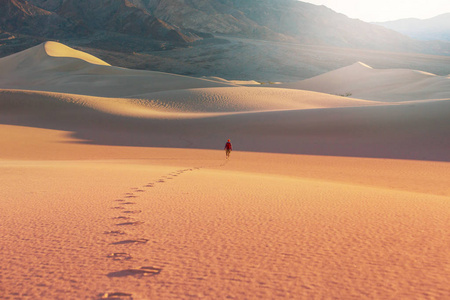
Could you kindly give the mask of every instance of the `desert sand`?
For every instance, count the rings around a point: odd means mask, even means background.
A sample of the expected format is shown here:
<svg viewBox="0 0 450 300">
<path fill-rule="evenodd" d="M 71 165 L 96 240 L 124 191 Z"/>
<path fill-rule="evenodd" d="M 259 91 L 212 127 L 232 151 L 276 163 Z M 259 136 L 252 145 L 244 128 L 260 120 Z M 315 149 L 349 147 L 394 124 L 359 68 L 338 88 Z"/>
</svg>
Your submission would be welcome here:
<svg viewBox="0 0 450 300">
<path fill-rule="evenodd" d="M 434 76 L 410 70 L 392 71 L 399 80 L 398 88 L 410 85 L 405 97 L 387 93 L 380 97 L 387 71 L 377 72 L 359 63 L 344 70 L 349 76 L 360 71 L 368 76 L 355 75 L 370 97 L 344 97 L 333 95 L 333 73 L 320 84 L 318 78 L 311 78 L 324 91 L 307 91 L 297 85 L 265 87 L 244 82 L 194 78 L 163 73 L 117 68 L 89 55 L 52 41 L 0 60 L 0 188 L 1 236 L 0 299 L 278 299 L 446 299 L 450 294 L 448 275 L 450 271 L 450 202 L 449 167 L 450 103 L 448 87 L 440 81 L 428 88 L 431 96 L 422 95 L 420 85 Z M 229 137 L 235 149 L 227 161 L 222 149 Z"/>
</svg>

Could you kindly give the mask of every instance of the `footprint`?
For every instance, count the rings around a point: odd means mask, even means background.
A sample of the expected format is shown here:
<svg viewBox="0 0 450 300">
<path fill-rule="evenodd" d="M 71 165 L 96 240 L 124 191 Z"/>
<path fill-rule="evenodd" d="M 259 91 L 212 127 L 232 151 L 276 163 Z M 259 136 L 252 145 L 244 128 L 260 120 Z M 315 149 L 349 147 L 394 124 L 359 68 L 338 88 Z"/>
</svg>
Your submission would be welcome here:
<svg viewBox="0 0 450 300">
<path fill-rule="evenodd" d="M 115 292 L 113 293 L 107 293 L 99 294 L 99 298 L 98 299 L 117 300 L 132 300 L 132 294 L 119 292 Z"/>
<path fill-rule="evenodd" d="M 114 217 L 111 219 L 126 219 L 127 220 L 132 218 L 125 216 L 117 216 L 119 217 Z"/>
<path fill-rule="evenodd" d="M 111 209 L 124 209 L 126 208 L 121 206 L 117 206 L 115 207 L 111 207 Z"/>
<path fill-rule="evenodd" d="M 148 276 L 154 276 L 159 274 L 163 270 L 159 268 L 149 267 L 142 267 L 139 269 L 128 269 L 115 272 L 112 272 L 106 275 L 109 277 L 120 277 L 135 276 L 139 277 Z"/>
<path fill-rule="evenodd" d="M 125 196 L 125 198 L 137 198 L 137 196 L 133 195 L 127 195 L 129 196 Z"/>
<path fill-rule="evenodd" d="M 122 203 L 122 205 L 133 205 L 137 203 L 135 202 L 126 202 Z"/>
<path fill-rule="evenodd" d="M 155 185 L 153 184 L 149 184 L 145 185 L 145 187 L 153 187 Z"/>
<path fill-rule="evenodd" d="M 140 190 L 136 190 L 136 192 L 145 192 L 145 190 L 139 189 Z"/>
<path fill-rule="evenodd" d="M 135 226 L 143 224 L 145 222 L 140 221 L 137 221 L 133 222 L 127 222 L 116 224 L 118 226 Z"/>
<path fill-rule="evenodd" d="M 113 201 L 120 202 L 125 202 L 126 200 L 121 199 L 117 199 Z"/>
<path fill-rule="evenodd" d="M 119 235 L 125 235 L 126 233 L 122 231 L 105 231 L 104 234 Z"/>
<path fill-rule="evenodd" d="M 148 242 L 150 240 L 146 239 L 138 239 L 134 240 L 125 240 L 117 242 L 111 243 L 113 245 L 131 244 L 144 244 Z"/>
<path fill-rule="evenodd" d="M 140 210 L 126 210 L 128 211 L 123 211 L 123 213 L 132 214 L 137 214 L 143 212 Z"/>
<path fill-rule="evenodd" d="M 156 182 L 163 183 L 165 182 L 163 179 L 161 179 Z"/>
<path fill-rule="evenodd" d="M 109 258 L 113 258 L 113 260 L 128 260 L 132 259 L 132 256 L 130 254 L 126 253 L 113 253 L 107 256 Z"/>
</svg>

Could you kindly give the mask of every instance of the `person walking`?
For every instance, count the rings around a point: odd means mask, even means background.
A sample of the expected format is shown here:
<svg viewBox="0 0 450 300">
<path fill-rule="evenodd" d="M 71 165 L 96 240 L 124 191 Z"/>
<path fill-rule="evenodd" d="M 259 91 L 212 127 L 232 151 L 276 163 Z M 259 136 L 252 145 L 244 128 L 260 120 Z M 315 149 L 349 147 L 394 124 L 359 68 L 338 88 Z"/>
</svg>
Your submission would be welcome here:
<svg viewBox="0 0 450 300">
<path fill-rule="evenodd" d="M 228 141 L 226 143 L 224 148 L 226 152 L 226 159 L 229 159 L 230 154 L 232 150 L 232 145 L 230 141 L 230 139 L 228 139 Z"/>
</svg>

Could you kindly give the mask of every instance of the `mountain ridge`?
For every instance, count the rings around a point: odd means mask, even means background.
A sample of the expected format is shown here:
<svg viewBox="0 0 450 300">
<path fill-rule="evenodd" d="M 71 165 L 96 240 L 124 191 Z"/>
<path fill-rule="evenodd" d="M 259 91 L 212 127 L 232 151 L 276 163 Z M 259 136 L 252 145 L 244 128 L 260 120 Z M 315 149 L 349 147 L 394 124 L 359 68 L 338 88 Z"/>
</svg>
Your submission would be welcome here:
<svg viewBox="0 0 450 300">
<path fill-rule="evenodd" d="M 439 15 L 432 18 L 426 19 L 408 18 L 385 22 L 377 22 L 372 24 L 379 25 L 398 32 L 416 39 L 423 40 L 439 40 L 446 41 L 450 42 L 450 12 L 443 14 Z"/>
<path fill-rule="evenodd" d="M 450 43 L 430 41 L 421 42 L 380 26 L 349 18 L 328 8 L 294 0 L 250 0 L 246 2 L 235 0 L 35 0 L 0 0 L 1 6 L 7 8 L 0 11 L 0 57 L 15 53 L 47 41 L 58 41 L 76 49 L 90 53 L 112 64 L 129 68 L 154 70 L 193 76 L 214 76 L 237 80 L 286 81 L 304 79 L 360 60 L 369 62 L 377 67 L 398 67 L 411 66 L 440 74 L 449 73 L 446 66 L 447 58 L 450 53 Z M 448 55 L 444 57 L 425 57 L 427 64 L 414 56 L 429 55 Z M 400 57 L 406 61 L 398 61 L 395 57 Z"/>
<path fill-rule="evenodd" d="M 5 8 L 0 15 L 0 29 L 5 32 L 60 39 L 93 37 L 97 33 L 104 31 L 113 34 L 121 34 L 160 41 L 169 42 L 179 46 L 189 43 L 201 38 L 192 33 L 186 33 L 140 9 L 127 0 L 66 0 L 57 2 L 24 0 L 1 0 L 1 4 Z M 53 7 L 47 11 L 46 7 Z"/>
<path fill-rule="evenodd" d="M 431 47 L 384 27 L 349 18 L 326 7 L 294 0 L 249 0 L 244 2 L 235 0 L 59 0 L 1 0 L 6 5 L 16 7 L 17 14 L 4 14 L 0 21 L 0 29 L 7 32 L 32 34 L 34 29 L 37 35 L 62 38 L 75 36 L 79 37 L 94 36 L 101 31 L 135 37 L 171 43 L 174 46 L 186 46 L 215 34 L 278 41 L 297 42 L 307 44 L 406 52 L 417 52 L 426 53 L 432 51 L 450 54 L 450 47 Z M 34 21 L 28 31 L 24 32 L 22 24 L 28 20 Z M 50 28 L 53 34 L 47 34 L 43 28 Z M 32 10 L 33 14 L 27 14 L 25 8 Z"/>
</svg>

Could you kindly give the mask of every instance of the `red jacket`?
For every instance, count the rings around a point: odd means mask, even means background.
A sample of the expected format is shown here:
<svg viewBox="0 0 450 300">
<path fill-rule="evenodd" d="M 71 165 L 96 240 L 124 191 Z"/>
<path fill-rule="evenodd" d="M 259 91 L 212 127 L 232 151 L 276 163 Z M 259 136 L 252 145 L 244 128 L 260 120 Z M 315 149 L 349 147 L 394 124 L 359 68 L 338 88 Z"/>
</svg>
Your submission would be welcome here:
<svg viewBox="0 0 450 300">
<path fill-rule="evenodd" d="M 225 148 L 224 149 L 228 150 L 232 150 L 232 144 L 229 142 L 228 141 L 225 145 Z"/>
</svg>

